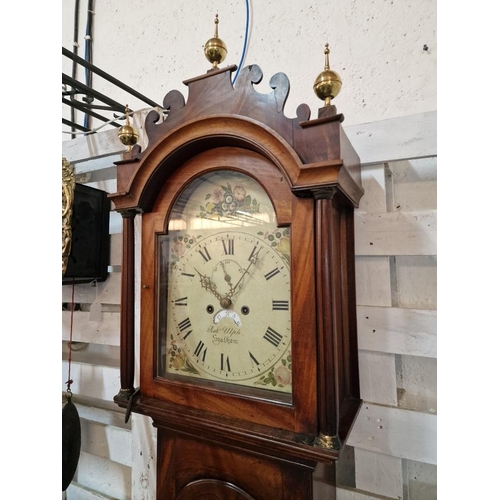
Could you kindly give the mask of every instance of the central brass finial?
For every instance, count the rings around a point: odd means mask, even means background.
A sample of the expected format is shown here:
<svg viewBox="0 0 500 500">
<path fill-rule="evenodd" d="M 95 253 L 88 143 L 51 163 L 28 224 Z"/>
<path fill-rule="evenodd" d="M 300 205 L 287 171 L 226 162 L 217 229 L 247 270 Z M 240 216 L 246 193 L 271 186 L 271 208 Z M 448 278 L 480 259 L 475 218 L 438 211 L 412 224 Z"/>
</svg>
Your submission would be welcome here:
<svg viewBox="0 0 500 500">
<path fill-rule="evenodd" d="M 219 23 L 218 14 L 216 14 L 215 21 L 215 32 L 214 37 L 209 39 L 206 43 L 204 47 L 204 52 L 206 57 L 208 61 L 212 63 L 212 69 L 217 69 L 218 65 L 224 61 L 226 57 L 227 53 L 227 49 L 226 45 L 223 40 L 220 39 L 218 35 L 218 25 Z"/>
<path fill-rule="evenodd" d="M 126 124 L 119 128 L 118 135 L 120 140 L 123 144 L 127 146 L 127 151 L 130 152 L 132 148 L 132 146 L 136 144 L 138 140 L 138 134 L 136 130 L 130 125 L 129 114 L 129 109 L 128 104 L 125 107 L 126 120 Z"/>
<path fill-rule="evenodd" d="M 339 94 L 342 86 L 342 81 L 339 75 L 334 71 L 330 69 L 329 60 L 329 52 L 330 54 L 329 44 L 327 43 L 324 50 L 325 58 L 325 64 L 324 71 L 321 72 L 316 79 L 313 87 L 314 91 L 319 98 L 325 101 L 325 106 L 331 106 L 331 100 Z"/>
</svg>

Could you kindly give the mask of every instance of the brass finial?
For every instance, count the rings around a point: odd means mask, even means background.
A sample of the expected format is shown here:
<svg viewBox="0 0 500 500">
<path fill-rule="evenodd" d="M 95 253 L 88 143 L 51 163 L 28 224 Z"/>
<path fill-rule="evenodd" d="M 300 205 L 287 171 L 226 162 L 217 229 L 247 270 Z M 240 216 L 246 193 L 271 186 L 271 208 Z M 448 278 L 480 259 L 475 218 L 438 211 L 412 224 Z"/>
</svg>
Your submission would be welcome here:
<svg viewBox="0 0 500 500">
<path fill-rule="evenodd" d="M 127 151 L 130 152 L 132 148 L 132 146 L 136 144 L 138 140 L 138 134 L 136 130 L 130 125 L 129 114 L 129 108 L 127 103 L 125 108 L 126 120 L 126 124 L 119 128 L 118 135 L 120 140 L 123 144 L 127 146 Z"/>
<path fill-rule="evenodd" d="M 227 53 L 227 49 L 226 45 L 223 40 L 220 39 L 218 35 L 218 25 L 219 23 L 218 14 L 216 14 L 215 21 L 215 32 L 214 37 L 209 39 L 206 43 L 204 47 L 204 52 L 206 57 L 208 61 L 212 63 L 212 69 L 217 69 L 218 65 L 224 61 L 226 57 Z"/>
<path fill-rule="evenodd" d="M 324 50 L 325 58 L 325 64 L 324 71 L 321 72 L 316 79 L 313 87 L 314 91 L 319 98 L 325 101 L 325 106 L 331 106 L 331 100 L 339 94 L 342 86 L 342 81 L 339 75 L 334 71 L 330 69 L 329 60 L 329 52 L 330 54 L 329 44 L 327 43 Z"/>
</svg>

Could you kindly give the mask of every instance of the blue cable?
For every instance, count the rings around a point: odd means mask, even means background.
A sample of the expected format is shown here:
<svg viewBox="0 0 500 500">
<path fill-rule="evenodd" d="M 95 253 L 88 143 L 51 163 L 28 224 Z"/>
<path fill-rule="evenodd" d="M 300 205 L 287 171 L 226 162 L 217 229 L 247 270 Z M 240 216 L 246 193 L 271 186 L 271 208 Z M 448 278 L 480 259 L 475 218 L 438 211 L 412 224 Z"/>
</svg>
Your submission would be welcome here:
<svg viewBox="0 0 500 500">
<path fill-rule="evenodd" d="M 232 82 L 233 86 L 238 76 L 246 54 L 248 38 L 249 24 L 249 0 L 246 0 L 246 20 L 245 35 L 243 49 L 239 65 L 233 80 Z"/>
</svg>

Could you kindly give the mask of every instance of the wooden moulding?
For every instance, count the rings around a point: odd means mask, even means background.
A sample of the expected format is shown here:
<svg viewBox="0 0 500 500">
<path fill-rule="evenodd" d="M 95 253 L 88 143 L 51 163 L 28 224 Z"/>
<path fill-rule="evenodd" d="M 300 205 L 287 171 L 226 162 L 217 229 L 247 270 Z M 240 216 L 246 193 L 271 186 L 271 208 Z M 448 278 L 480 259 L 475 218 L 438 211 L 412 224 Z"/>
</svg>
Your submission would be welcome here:
<svg viewBox="0 0 500 500">
<path fill-rule="evenodd" d="M 141 342 L 141 393 L 146 397 L 153 397 L 192 408 L 217 410 L 220 414 L 235 419 L 261 423 L 271 428 L 279 426 L 298 433 L 313 433 L 316 428 L 316 360 L 309 354 L 315 352 L 314 271 L 314 261 L 310 258 L 314 240 L 314 229 L 311 223 L 313 211 L 312 200 L 294 197 L 284 176 L 270 161 L 255 153 L 235 148 L 222 147 L 201 153 L 178 168 L 164 185 L 151 212 L 143 215 L 142 247 Z M 157 301 L 155 296 L 154 279 L 158 272 L 155 265 L 156 235 L 166 233 L 168 217 L 176 199 L 175 195 L 196 178 L 199 173 L 232 166 L 237 166 L 238 170 L 262 182 L 274 204 L 275 211 L 279 225 L 290 227 L 294 243 L 291 255 L 291 272 L 302 285 L 292 288 L 292 329 L 297 332 L 305 330 L 312 334 L 302 336 L 294 335 L 292 339 L 292 352 L 300 353 L 302 362 L 293 365 L 293 403 L 285 400 L 282 405 L 269 402 L 269 392 L 264 390 L 257 398 L 257 389 L 248 390 L 242 387 L 236 394 L 225 389 L 228 385 L 212 383 L 200 390 L 201 381 L 196 387 L 173 378 L 168 381 L 161 378 L 154 378 L 156 364 L 154 357 L 155 334 L 157 330 L 155 308 Z M 219 404 L 223 398 L 226 404 Z"/>
<path fill-rule="evenodd" d="M 183 82 L 189 87 L 189 98 L 186 104 L 180 91 L 169 91 L 164 100 L 164 107 L 169 110 L 168 117 L 160 124 L 158 112 L 153 111 L 146 117 L 145 128 L 149 142 L 145 152 L 136 145 L 127 159 L 117 162 L 117 193 L 109 194 L 119 212 L 129 207 L 149 211 L 159 190 L 175 167 L 201 152 L 215 147 L 234 146 L 256 151 L 275 163 L 284 163 L 283 155 L 293 155 L 298 161 L 287 163 L 297 165 L 293 171 L 288 172 L 293 190 L 311 196 L 309 189 L 321 178 L 322 185 L 337 186 L 356 207 L 362 194 L 359 158 L 342 129 L 340 120 L 328 117 L 310 121 L 310 108 L 302 103 L 297 109 L 297 117 L 292 119 L 285 117 L 283 110 L 289 91 L 289 80 L 283 73 L 276 73 L 269 82 L 273 90 L 269 95 L 258 92 L 252 87 L 262 81 L 262 72 L 258 66 L 252 65 L 242 69 L 235 87 L 231 83 L 230 76 L 235 67 L 231 66 Z"/>
<path fill-rule="evenodd" d="M 232 500 L 278 499 L 285 500 L 312 500 L 313 494 L 312 473 L 315 465 L 307 461 L 271 458 L 265 450 L 261 453 L 228 443 L 213 443 L 204 436 L 195 436 L 176 431 L 171 431 L 160 426 L 158 430 L 158 481 L 157 492 L 158 498 L 174 498 L 178 500 L 188 500 L 202 498 L 218 498 Z M 203 455 L 203 461 L 198 460 Z"/>
<path fill-rule="evenodd" d="M 339 447 L 346 440 L 353 421 L 360 408 L 358 367 L 357 362 L 357 342 L 355 316 L 354 257 L 349 256 L 353 249 L 352 207 L 346 204 L 341 194 L 337 190 L 319 189 L 315 192 L 316 226 L 315 231 L 317 306 L 318 372 L 318 401 L 319 434 L 334 438 Z"/>
<path fill-rule="evenodd" d="M 217 414 L 185 407 L 181 415 L 178 406 L 151 398 L 140 396 L 134 408 L 135 411 L 153 418 L 155 426 L 184 433 L 190 435 L 194 435 L 197 439 L 242 448 L 250 452 L 268 455 L 272 453 L 274 457 L 289 461 L 294 461 L 298 464 L 311 464 L 316 462 L 331 463 L 339 458 L 339 450 L 330 450 L 312 446 L 315 435 L 299 434 L 280 429 L 271 429 L 266 426 L 226 417 Z"/>
<path fill-rule="evenodd" d="M 283 112 L 289 89 L 288 77 L 280 72 L 270 79 L 271 92 L 265 95 L 252 88 L 262 80 L 261 68 L 254 65 L 244 68 L 234 87 L 230 79 L 234 65 L 183 82 L 190 88 L 188 101 L 177 91 L 168 92 L 163 103 L 169 114 L 162 123 L 154 110 L 144 120 L 149 146 L 143 151 L 136 145 L 127 158 L 117 163 L 117 192 L 110 195 L 116 210 L 124 215 L 121 351 L 121 376 L 127 385 L 133 377 L 133 282 L 133 213 L 143 212 L 141 288 L 141 394 L 133 404 L 133 411 L 151 416 L 159 428 L 193 436 L 195 430 L 202 439 L 289 461 L 296 460 L 306 466 L 318 462 L 330 463 L 336 460 L 360 406 L 355 318 L 353 209 L 363 195 L 359 158 L 342 129 L 342 118 L 333 107 L 320 111 L 319 119 L 311 120 L 308 105 L 299 105 L 295 119 L 287 118 Z M 176 194 L 200 173 L 213 169 L 231 167 L 235 161 L 239 170 L 259 180 L 273 200 L 280 225 L 291 224 L 295 232 L 291 268 L 296 283 L 292 289 L 294 331 L 304 331 L 307 335 L 295 334 L 293 350 L 300 353 L 298 367 L 294 368 L 293 404 L 274 404 L 242 394 L 231 395 L 216 387 L 199 388 L 173 379 L 167 383 L 155 377 L 155 278 L 157 274 L 155 254 L 155 235 L 166 232 L 168 216 Z M 335 447 L 323 448 L 315 441 L 319 434 L 335 441 Z M 120 406 L 127 407 L 127 394 L 121 394 L 114 399 Z M 307 352 L 318 352 L 318 359 L 308 356 Z"/>
<path fill-rule="evenodd" d="M 134 337 L 135 333 L 134 328 L 134 304 L 135 300 L 134 287 L 135 275 L 134 271 L 135 261 L 134 228 L 135 211 L 129 211 L 122 213 L 123 218 L 122 271 L 121 302 L 120 329 L 120 374 L 121 388 L 118 398 L 128 397 L 133 393 L 134 374 L 134 362 L 135 344 Z"/>
</svg>

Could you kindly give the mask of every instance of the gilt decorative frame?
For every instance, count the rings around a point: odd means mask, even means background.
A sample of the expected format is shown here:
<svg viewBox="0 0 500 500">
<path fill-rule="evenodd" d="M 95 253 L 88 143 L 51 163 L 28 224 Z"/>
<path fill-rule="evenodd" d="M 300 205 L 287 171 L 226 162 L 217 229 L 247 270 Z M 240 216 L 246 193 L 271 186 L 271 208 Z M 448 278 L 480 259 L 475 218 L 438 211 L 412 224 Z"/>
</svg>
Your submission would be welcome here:
<svg viewBox="0 0 500 500">
<path fill-rule="evenodd" d="M 63 156 L 62 161 L 62 276 L 65 274 L 71 249 L 72 233 L 71 219 L 72 219 L 74 195 L 76 183 L 74 175 L 74 169 L 69 162 Z"/>
</svg>

